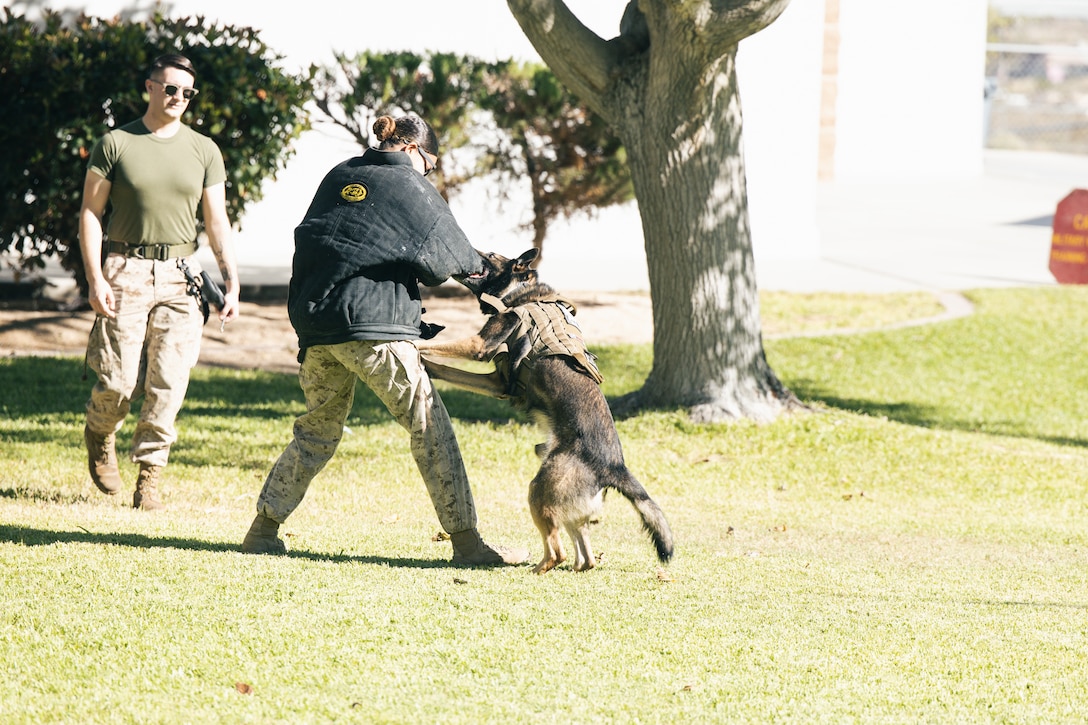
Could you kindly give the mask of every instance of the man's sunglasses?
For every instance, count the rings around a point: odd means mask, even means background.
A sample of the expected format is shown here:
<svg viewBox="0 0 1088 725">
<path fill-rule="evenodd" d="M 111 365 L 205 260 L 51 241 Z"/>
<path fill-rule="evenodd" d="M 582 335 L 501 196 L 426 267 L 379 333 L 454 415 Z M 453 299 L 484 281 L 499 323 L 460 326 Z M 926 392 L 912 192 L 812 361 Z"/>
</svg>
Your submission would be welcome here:
<svg viewBox="0 0 1088 725">
<path fill-rule="evenodd" d="M 200 92 L 197 89 L 189 87 L 181 87 L 175 84 L 169 84 L 153 79 L 147 79 L 152 82 L 158 84 L 162 87 L 165 94 L 172 97 L 176 95 L 180 91 L 184 100 L 189 101 Z"/>
</svg>

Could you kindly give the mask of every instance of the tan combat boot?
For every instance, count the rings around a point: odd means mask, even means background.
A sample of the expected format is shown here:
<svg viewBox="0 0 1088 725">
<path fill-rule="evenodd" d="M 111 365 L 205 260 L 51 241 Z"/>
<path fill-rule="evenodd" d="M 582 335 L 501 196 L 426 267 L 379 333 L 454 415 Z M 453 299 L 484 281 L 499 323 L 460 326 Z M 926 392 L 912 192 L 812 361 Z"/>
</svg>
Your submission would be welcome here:
<svg viewBox="0 0 1088 725">
<path fill-rule="evenodd" d="M 113 433 L 103 436 L 95 433 L 85 426 L 84 437 L 88 455 L 88 467 L 92 481 L 101 492 L 110 495 L 116 494 L 122 486 L 115 449 L 115 437 Z"/>
<path fill-rule="evenodd" d="M 267 554 L 285 554 L 287 550 L 284 541 L 277 536 L 280 523 L 259 513 L 255 518 L 242 543 L 242 551 L 246 553 Z"/>
<path fill-rule="evenodd" d="M 136 484 L 136 488 L 133 498 L 133 508 L 149 511 L 164 509 L 164 506 L 158 497 L 158 477 L 163 467 L 141 463 Z"/>
<path fill-rule="evenodd" d="M 462 566 L 489 566 L 518 565 L 526 563 L 529 558 L 529 550 L 521 548 L 490 545 L 483 541 L 475 528 L 450 535 L 453 548 L 453 563 Z"/>
</svg>

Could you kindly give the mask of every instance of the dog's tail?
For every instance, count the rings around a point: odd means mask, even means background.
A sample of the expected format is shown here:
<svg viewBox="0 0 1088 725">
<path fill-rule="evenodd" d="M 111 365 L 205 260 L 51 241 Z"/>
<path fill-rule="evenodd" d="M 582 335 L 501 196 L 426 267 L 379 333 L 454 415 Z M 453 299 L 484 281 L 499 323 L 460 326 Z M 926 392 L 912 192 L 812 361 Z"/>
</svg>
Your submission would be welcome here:
<svg viewBox="0 0 1088 725">
<path fill-rule="evenodd" d="M 660 562 L 667 562 L 673 557 L 674 549 L 672 533 L 662 510 L 650 497 L 647 491 L 626 467 L 621 466 L 612 469 L 612 473 L 604 484 L 609 488 L 615 489 L 630 501 L 640 515 L 644 528 L 653 541 Z"/>
</svg>

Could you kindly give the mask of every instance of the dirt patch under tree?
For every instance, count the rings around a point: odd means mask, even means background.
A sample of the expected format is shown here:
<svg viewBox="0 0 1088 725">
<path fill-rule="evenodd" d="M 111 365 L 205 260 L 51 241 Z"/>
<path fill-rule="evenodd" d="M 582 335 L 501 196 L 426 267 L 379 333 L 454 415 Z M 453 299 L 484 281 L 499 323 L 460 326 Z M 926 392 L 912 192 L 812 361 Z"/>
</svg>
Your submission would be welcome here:
<svg viewBox="0 0 1088 725">
<path fill-rule="evenodd" d="M 259 369 L 289 373 L 297 372 L 297 340 L 288 318 L 285 304 L 280 304 L 243 302 L 241 316 L 221 333 L 214 315 L 205 327 L 200 359 L 201 365 L 242 369 Z M 12 303 L 0 309 L 0 356 L 35 355 L 83 356 L 94 317 L 94 312 L 33 309 L 29 303 Z M 582 328 L 588 346 L 622 343 L 644 343 L 652 340 L 652 319 L 650 297 L 644 294 L 593 292 L 567 295 L 578 307 L 577 319 Z M 474 299 L 467 296 L 433 296 L 424 300 L 426 321 L 447 326 L 440 339 L 455 339 L 476 332 L 485 319 Z"/>
</svg>

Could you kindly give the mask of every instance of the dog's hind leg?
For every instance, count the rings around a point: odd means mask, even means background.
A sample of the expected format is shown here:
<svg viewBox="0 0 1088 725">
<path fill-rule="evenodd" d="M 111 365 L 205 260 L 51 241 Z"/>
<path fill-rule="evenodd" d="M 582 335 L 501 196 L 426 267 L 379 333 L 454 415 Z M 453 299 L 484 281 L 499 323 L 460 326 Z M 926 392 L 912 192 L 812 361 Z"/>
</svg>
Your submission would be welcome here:
<svg viewBox="0 0 1088 725">
<path fill-rule="evenodd" d="M 542 537 L 544 554 L 541 560 L 533 570 L 535 574 L 544 574 L 562 563 L 566 558 L 561 539 L 557 522 L 553 519 L 538 516 L 535 511 L 533 517 Z"/>
<path fill-rule="evenodd" d="M 585 571 L 596 567 L 596 562 L 589 539 L 589 527 L 590 523 L 587 519 L 580 522 L 567 522 L 565 526 L 567 533 L 571 537 L 575 550 L 575 556 L 573 567 L 574 571 Z"/>
<path fill-rule="evenodd" d="M 573 567 L 576 571 L 584 571 L 596 567 L 596 559 L 590 542 L 589 531 L 590 525 L 599 519 L 603 509 L 604 489 L 598 489 L 596 495 L 583 497 L 576 512 L 572 510 L 568 512 L 570 517 L 564 523 L 565 528 L 573 543 L 575 550 L 575 559 Z M 589 481 L 584 481 L 582 485 L 587 485 Z"/>
<path fill-rule="evenodd" d="M 529 483 L 529 512 L 533 517 L 533 523 L 541 533 L 541 539 L 544 543 L 544 556 L 533 570 L 533 574 L 545 574 L 567 560 L 567 554 L 562 549 L 562 541 L 559 537 L 559 521 L 555 507 L 548 500 L 547 491 L 549 486 L 545 463 Z"/>
</svg>

